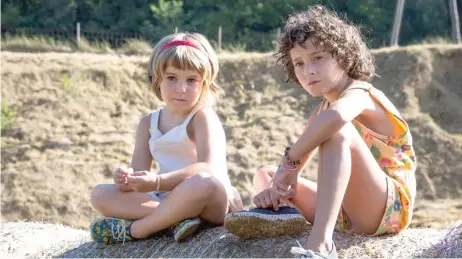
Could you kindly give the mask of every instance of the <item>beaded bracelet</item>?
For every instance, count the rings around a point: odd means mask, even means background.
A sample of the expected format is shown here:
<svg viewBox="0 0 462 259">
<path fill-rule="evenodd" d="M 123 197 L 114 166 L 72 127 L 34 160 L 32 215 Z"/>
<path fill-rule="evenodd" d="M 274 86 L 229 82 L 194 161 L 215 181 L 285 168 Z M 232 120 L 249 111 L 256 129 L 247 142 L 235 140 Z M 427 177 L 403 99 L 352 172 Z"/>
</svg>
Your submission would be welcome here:
<svg viewBox="0 0 462 259">
<path fill-rule="evenodd" d="M 290 171 L 296 171 L 298 169 L 298 165 L 293 165 L 293 168 L 286 168 L 282 162 L 278 167 L 277 171 L 278 171 L 282 170 L 281 171 L 285 170 Z"/>
<path fill-rule="evenodd" d="M 286 147 L 284 152 L 284 156 L 287 160 L 289 165 L 296 166 L 300 165 L 300 160 L 291 160 L 289 156 L 289 153 L 288 153 L 291 148 L 290 147 Z"/>
</svg>

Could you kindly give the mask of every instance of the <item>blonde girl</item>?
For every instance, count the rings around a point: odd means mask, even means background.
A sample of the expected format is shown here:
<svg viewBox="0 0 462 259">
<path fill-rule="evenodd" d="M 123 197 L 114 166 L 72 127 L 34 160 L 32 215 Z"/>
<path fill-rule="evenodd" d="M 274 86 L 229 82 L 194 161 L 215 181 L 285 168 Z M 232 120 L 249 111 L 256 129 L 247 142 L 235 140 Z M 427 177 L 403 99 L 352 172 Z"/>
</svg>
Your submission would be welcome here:
<svg viewBox="0 0 462 259">
<path fill-rule="evenodd" d="M 215 96 L 220 89 L 215 81 L 219 68 L 216 54 L 207 39 L 199 33 L 178 33 L 164 37 L 155 47 L 151 56 L 148 68 L 149 79 L 156 97 L 165 102 L 165 106 L 142 117 L 137 127 L 135 145 L 130 166 L 117 168 L 114 172 L 114 184 L 102 184 L 95 187 L 91 195 L 91 203 L 105 218 L 95 220 L 91 225 L 91 236 L 96 242 L 108 244 L 146 238 L 153 234 L 170 227 L 173 231 L 175 240 L 181 241 L 194 232 L 203 220 L 216 224 L 222 224 L 225 215 L 230 211 L 241 209 L 242 203 L 236 189 L 231 186 L 226 163 L 226 143 L 225 134 L 219 118 L 211 106 Z M 151 165 L 154 159 L 160 166 L 159 172 L 151 172 Z"/>
</svg>

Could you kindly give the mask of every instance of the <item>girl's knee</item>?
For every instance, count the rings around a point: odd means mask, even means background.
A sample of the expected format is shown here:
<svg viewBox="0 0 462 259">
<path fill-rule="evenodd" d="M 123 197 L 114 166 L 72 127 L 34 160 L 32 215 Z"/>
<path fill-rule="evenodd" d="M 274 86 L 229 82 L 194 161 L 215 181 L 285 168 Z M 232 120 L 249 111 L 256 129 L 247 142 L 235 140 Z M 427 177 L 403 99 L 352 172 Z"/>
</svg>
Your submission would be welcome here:
<svg viewBox="0 0 462 259">
<path fill-rule="evenodd" d="M 323 144 L 331 143 L 340 144 L 350 145 L 354 140 L 355 139 L 359 136 L 357 131 L 354 125 L 350 122 L 346 124 L 339 130 L 339 131 L 332 136 L 326 141 Z"/>
<path fill-rule="evenodd" d="M 255 174 L 253 178 L 253 183 L 259 182 L 263 180 L 263 181 L 267 179 L 271 179 L 274 175 L 277 170 L 277 168 L 276 166 L 272 166 L 268 165 L 261 168 Z"/>
<path fill-rule="evenodd" d="M 210 197 L 214 195 L 219 191 L 224 188 L 222 184 L 221 184 L 219 180 L 210 174 L 205 172 L 203 173 L 198 173 L 191 177 L 187 179 L 187 184 L 191 185 L 191 188 L 195 190 L 193 191 L 203 197 Z"/>
<path fill-rule="evenodd" d="M 91 193 L 91 198 L 90 198 L 93 208 L 99 211 L 101 211 L 101 210 L 109 191 L 112 191 L 113 187 L 112 189 L 110 184 L 97 184 Z"/>
</svg>

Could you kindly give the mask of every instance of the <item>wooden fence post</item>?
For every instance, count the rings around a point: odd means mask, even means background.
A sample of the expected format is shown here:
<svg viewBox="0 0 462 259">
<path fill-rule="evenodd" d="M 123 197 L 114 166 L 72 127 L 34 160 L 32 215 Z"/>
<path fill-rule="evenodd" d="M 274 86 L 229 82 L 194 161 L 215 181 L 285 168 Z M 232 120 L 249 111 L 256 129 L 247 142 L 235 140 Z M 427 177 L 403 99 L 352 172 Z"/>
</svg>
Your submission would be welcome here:
<svg viewBox="0 0 462 259">
<path fill-rule="evenodd" d="M 399 41 L 399 37 L 401 24 L 404 7 L 405 0 L 397 0 L 393 25 L 391 36 L 390 46 L 397 46 Z"/>
<path fill-rule="evenodd" d="M 280 36 L 281 32 L 281 28 L 279 27 L 278 27 L 276 33 L 275 49 L 276 53 L 277 52 L 279 48 L 279 44 L 278 40 Z"/>
<path fill-rule="evenodd" d="M 80 45 L 80 24 L 81 23 L 77 22 L 76 29 L 76 42 L 78 48 Z"/>
<path fill-rule="evenodd" d="M 449 0 L 449 11 L 451 20 L 452 28 L 452 39 L 454 44 L 460 44 L 461 42 L 461 38 L 459 21 L 459 17 L 457 8 L 457 4 L 456 0 Z"/>
<path fill-rule="evenodd" d="M 218 51 L 221 51 L 222 47 L 222 28 L 221 24 L 218 28 Z"/>
</svg>

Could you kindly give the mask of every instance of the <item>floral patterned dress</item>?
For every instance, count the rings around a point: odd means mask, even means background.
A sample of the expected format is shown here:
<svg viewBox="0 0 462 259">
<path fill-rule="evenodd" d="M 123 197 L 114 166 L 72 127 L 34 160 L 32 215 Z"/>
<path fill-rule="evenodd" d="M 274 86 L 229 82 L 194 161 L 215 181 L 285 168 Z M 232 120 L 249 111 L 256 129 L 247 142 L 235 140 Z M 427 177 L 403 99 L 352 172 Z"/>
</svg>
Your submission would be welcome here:
<svg viewBox="0 0 462 259">
<path fill-rule="evenodd" d="M 398 132 L 403 132 L 398 136 L 387 136 L 376 133 L 359 122 L 355 120 L 351 121 L 360 135 L 369 148 L 375 159 L 386 176 L 388 188 L 388 194 L 385 212 L 381 223 L 374 236 L 401 232 L 410 224 L 416 193 L 416 181 L 415 177 L 416 165 L 416 158 L 412 143 L 412 137 L 407 124 L 402 118 L 398 111 L 383 93 L 368 83 L 360 83 L 350 87 L 347 89 L 360 88 L 369 92 L 372 98 L 384 108 L 393 122 Z M 344 210 L 341 210 L 336 227 L 337 230 L 345 232 L 351 230 L 351 224 Z M 330 104 L 325 100 L 321 105 L 319 111 L 326 109 Z"/>
</svg>

